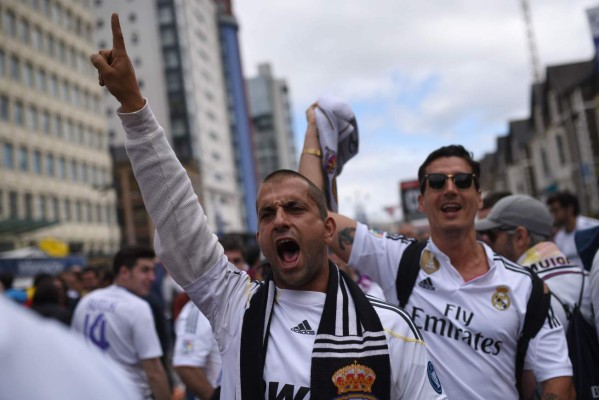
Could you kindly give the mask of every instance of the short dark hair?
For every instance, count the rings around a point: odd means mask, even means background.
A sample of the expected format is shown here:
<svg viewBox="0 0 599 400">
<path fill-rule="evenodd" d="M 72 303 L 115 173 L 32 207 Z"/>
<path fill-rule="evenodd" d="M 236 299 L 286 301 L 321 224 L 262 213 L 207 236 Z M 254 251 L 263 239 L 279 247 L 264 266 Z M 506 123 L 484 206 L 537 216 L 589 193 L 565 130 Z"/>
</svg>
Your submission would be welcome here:
<svg viewBox="0 0 599 400">
<path fill-rule="evenodd" d="M 580 214 L 580 209 L 579 202 L 577 196 L 573 194 L 568 191 L 560 191 L 548 197 L 546 204 L 549 205 L 558 202 L 562 208 L 567 208 L 571 206 L 576 216 Z"/>
<path fill-rule="evenodd" d="M 483 204 L 482 209 L 487 209 L 491 208 L 500 200 L 505 197 L 512 195 L 513 194 L 509 191 L 499 191 L 495 192 L 491 192 L 486 195 L 483 199 Z"/>
<path fill-rule="evenodd" d="M 98 268 L 94 266 L 88 266 L 84 268 L 83 268 L 81 272 L 82 275 L 88 272 L 92 272 L 97 277 L 95 278 L 100 278 L 100 272 Z"/>
<path fill-rule="evenodd" d="M 224 234 L 219 240 L 220 243 L 224 250 L 225 251 L 240 251 L 244 255 L 244 247 L 242 241 L 240 237 L 234 234 Z"/>
<path fill-rule="evenodd" d="M 148 247 L 142 246 L 127 246 L 120 249 L 115 256 L 113 262 L 113 272 L 115 277 L 118 276 L 121 266 L 125 266 L 130 270 L 134 267 L 138 259 L 152 259 L 156 257 L 154 250 Z"/>
<path fill-rule="evenodd" d="M 323 221 L 327 218 L 328 214 L 326 199 L 322 191 L 307 178 L 294 170 L 281 169 L 273 172 L 263 179 L 262 185 L 271 182 L 269 181 L 278 182 L 291 178 L 298 178 L 308 183 L 308 195 L 316 205 L 318 208 L 320 216 Z M 258 211 L 257 206 L 256 202 L 256 211 Z"/>
<path fill-rule="evenodd" d="M 461 145 L 447 145 L 449 146 L 444 146 L 430 153 L 418 170 L 418 178 L 420 185 L 420 190 L 423 195 L 426 187 L 425 176 L 425 170 L 427 166 L 437 159 L 449 157 L 458 157 L 464 159 L 470 166 L 473 174 L 475 175 L 474 180 L 474 184 L 477 191 L 480 189 L 480 163 L 474 160 L 472 153 L 468 151 Z"/>
</svg>

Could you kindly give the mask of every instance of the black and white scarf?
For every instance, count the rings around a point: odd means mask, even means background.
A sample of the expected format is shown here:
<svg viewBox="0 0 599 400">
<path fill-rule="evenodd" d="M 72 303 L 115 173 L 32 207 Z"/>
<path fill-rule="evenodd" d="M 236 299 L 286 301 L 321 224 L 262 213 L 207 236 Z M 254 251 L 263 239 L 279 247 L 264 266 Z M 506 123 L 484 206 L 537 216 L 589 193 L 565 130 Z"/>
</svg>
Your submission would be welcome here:
<svg viewBox="0 0 599 400">
<path fill-rule="evenodd" d="M 324 400 L 358 398 L 378 400 L 390 399 L 391 373 L 389 354 L 385 333 L 377 313 L 357 284 L 330 262 L 329 267 L 330 271 L 325 303 L 312 353 L 311 376 L 311 400 L 320 399 Z M 250 306 L 245 312 L 242 330 L 240 364 L 242 400 L 252 400 L 265 399 L 265 386 L 263 375 L 271 318 L 275 302 L 276 287 L 274 282 L 270 277 L 256 292 L 250 302 Z M 285 338 L 272 338 L 277 341 Z"/>
</svg>

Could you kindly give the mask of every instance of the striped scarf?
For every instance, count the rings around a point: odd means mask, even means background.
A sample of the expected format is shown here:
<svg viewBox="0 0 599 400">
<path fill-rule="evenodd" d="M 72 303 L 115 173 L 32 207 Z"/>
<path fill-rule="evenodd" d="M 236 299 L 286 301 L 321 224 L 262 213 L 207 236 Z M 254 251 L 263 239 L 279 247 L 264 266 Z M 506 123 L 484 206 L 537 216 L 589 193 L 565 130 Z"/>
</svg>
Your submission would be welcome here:
<svg viewBox="0 0 599 400">
<path fill-rule="evenodd" d="M 357 284 L 330 262 L 329 267 L 330 271 L 325 303 L 312 354 L 311 375 L 311 400 L 347 399 L 356 398 L 372 400 L 390 399 L 390 376 L 391 372 L 389 354 L 385 333 L 377 313 Z M 265 384 L 263 376 L 265 358 L 269 337 L 269 331 L 276 290 L 274 282 L 270 277 L 256 292 L 250 302 L 250 306 L 245 312 L 242 331 L 240 364 L 241 370 L 241 387 L 242 399 L 247 400 L 265 399 Z M 277 341 L 285 338 L 272 338 Z"/>
</svg>

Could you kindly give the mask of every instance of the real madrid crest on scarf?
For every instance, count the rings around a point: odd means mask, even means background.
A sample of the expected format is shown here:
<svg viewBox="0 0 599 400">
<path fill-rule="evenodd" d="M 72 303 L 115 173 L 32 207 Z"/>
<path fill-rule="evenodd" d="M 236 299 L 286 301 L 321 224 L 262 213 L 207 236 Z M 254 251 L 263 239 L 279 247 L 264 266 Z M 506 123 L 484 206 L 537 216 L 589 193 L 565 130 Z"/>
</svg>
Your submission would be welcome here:
<svg viewBox="0 0 599 400">
<path fill-rule="evenodd" d="M 372 395 L 372 387 L 376 378 L 376 374 L 371 368 L 357 363 L 355 360 L 353 364 L 343 367 L 335 372 L 332 378 L 333 384 L 337 387 L 339 396 L 335 397 L 336 400 L 348 400 L 352 399 L 361 400 L 378 400 L 378 398 Z"/>
<path fill-rule="evenodd" d="M 494 307 L 499 310 L 503 311 L 508 309 L 511 304 L 511 300 L 508 294 L 510 289 L 506 286 L 498 286 L 495 293 L 492 296 L 491 301 Z"/>
<path fill-rule="evenodd" d="M 423 271 L 429 275 L 439 270 L 440 264 L 435 255 L 431 251 L 427 250 L 423 250 L 420 261 L 420 265 Z"/>
</svg>

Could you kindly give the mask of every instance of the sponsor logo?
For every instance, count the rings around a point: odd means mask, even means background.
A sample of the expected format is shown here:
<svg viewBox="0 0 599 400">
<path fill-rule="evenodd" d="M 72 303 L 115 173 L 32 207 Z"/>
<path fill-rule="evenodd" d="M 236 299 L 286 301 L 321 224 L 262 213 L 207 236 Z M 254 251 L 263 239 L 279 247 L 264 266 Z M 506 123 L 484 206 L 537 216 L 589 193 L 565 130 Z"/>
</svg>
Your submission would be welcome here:
<svg viewBox="0 0 599 400">
<path fill-rule="evenodd" d="M 434 390 L 439 394 L 443 393 L 442 392 L 442 388 L 440 380 L 433 366 L 432 362 L 429 361 L 427 365 L 427 373 L 429 381 Z"/>
<path fill-rule="evenodd" d="M 420 261 L 420 265 L 423 271 L 429 275 L 434 273 L 439 270 L 440 264 L 436 257 L 428 250 L 423 250 Z"/>
<path fill-rule="evenodd" d="M 510 289 L 506 286 L 498 286 L 495 293 L 492 296 L 491 301 L 494 307 L 499 310 L 504 311 L 509 308 L 511 304 L 511 300 L 508 294 Z"/>
<path fill-rule="evenodd" d="M 292 331 L 297 333 L 311 335 L 315 335 L 315 332 L 311 327 L 307 320 L 304 320 L 303 322 L 292 328 L 291 329 Z"/>
<path fill-rule="evenodd" d="M 427 277 L 418 283 L 418 286 L 424 289 L 432 291 L 435 291 L 436 289 L 430 277 Z"/>
</svg>

